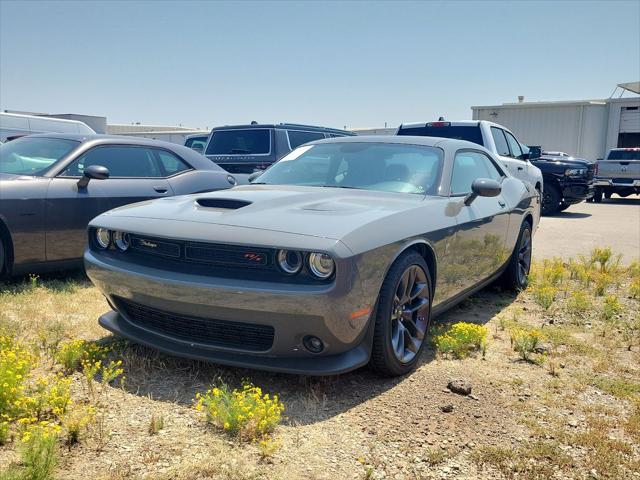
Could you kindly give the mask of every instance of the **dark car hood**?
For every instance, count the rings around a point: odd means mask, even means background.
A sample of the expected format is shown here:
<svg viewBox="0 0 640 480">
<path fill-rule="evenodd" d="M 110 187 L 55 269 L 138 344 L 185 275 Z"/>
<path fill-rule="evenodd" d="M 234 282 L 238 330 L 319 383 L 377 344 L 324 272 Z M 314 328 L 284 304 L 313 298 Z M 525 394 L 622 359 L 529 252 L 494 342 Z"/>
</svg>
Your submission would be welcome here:
<svg viewBox="0 0 640 480">
<path fill-rule="evenodd" d="M 580 168 L 587 168 L 594 163 L 585 159 L 561 157 L 550 156 L 546 157 L 544 156 L 536 159 L 531 163 L 535 164 L 539 162 L 552 163 L 556 165 L 561 166 Z"/>
<path fill-rule="evenodd" d="M 139 203 L 118 208 L 104 214 L 110 225 L 119 217 L 140 219 L 141 228 L 149 235 L 156 229 L 158 235 L 166 235 L 166 221 L 188 222 L 291 233 L 338 240 L 350 232 L 364 225 L 397 213 L 419 207 L 427 197 L 415 194 L 403 194 L 331 188 L 288 186 L 246 185 L 223 191 L 175 197 Z M 92 223 L 100 223 L 100 216 Z"/>
</svg>

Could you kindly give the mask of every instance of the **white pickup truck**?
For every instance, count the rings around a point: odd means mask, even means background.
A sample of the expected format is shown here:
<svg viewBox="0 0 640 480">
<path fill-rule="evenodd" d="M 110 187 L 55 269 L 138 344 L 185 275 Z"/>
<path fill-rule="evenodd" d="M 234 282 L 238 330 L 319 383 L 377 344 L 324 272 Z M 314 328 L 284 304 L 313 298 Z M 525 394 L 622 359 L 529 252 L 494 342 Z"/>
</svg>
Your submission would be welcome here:
<svg viewBox="0 0 640 480">
<path fill-rule="evenodd" d="M 527 182 L 542 194 L 543 190 L 543 176 L 540 169 L 531 163 L 530 159 L 536 158 L 529 153 L 529 148 L 521 144 L 515 137 L 513 133 L 503 126 L 492 122 L 476 120 L 472 121 L 444 121 L 413 123 L 405 123 L 400 126 L 396 134 L 401 135 L 427 136 L 459 139 L 466 140 L 481 145 L 496 155 L 512 176 Z"/>
<path fill-rule="evenodd" d="M 593 200 L 598 203 L 602 201 L 603 196 L 608 199 L 614 193 L 622 197 L 626 197 L 633 194 L 640 194 L 640 147 L 633 148 L 616 148 L 609 151 L 605 159 L 597 161 L 594 182 L 595 190 Z"/>
</svg>

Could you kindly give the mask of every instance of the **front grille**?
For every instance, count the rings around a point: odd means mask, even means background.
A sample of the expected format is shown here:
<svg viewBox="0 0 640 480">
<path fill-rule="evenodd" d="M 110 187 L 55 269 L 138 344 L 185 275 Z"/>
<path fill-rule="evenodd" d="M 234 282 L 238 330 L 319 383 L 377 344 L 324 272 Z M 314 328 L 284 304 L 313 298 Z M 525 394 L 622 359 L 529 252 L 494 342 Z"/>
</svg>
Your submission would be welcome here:
<svg viewBox="0 0 640 480">
<path fill-rule="evenodd" d="M 245 247 L 241 246 L 191 242 L 177 240 L 161 239 L 153 237 L 143 237 L 136 235 L 131 235 L 131 247 L 134 251 L 152 256 L 170 257 L 175 259 L 193 263 L 215 266 L 259 268 L 268 268 L 274 266 L 273 262 L 274 252 L 269 249 Z"/>
<path fill-rule="evenodd" d="M 216 243 L 209 243 L 130 234 L 131 248 L 124 253 L 114 249 L 96 252 L 142 266 L 179 273 L 245 280 L 313 285 L 327 284 L 333 281 L 334 277 L 323 280 L 312 275 L 306 265 L 298 274 L 292 275 L 287 274 L 280 269 L 276 260 L 277 249 L 264 247 L 256 247 Z"/>
<path fill-rule="evenodd" d="M 154 255 L 176 258 L 180 258 L 180 247 L 177 243 L 168 241 L 160 240 L 153 238 L 147 238 L 131 235 L 131 249 Z"/>
<path fill-rule="evenodd" d="M 145 329 L 185 341 L 207 345 L 239 349 L 259 352 L 269 350 L 273 344 L 274 336 L 274 330 L 272 326 L 217 320 L 169 312 L 146 306 L 121 298 L 115 298 L 116 305 L 127 317 L 131 323 Z"/>
<path fill-rule="evenodd" d="M 193 243 L 187 243 L 185 246 L 185 257 L 188 261 L 199 262 L 216 265 L 223 265 L 249 267 L 265 267 L 270 264 L 271 256 L 271 251 L 264 249 L 251 249 L 242 247 L 227 245 L 222 246 L 213 244 Z"/>
</svg>

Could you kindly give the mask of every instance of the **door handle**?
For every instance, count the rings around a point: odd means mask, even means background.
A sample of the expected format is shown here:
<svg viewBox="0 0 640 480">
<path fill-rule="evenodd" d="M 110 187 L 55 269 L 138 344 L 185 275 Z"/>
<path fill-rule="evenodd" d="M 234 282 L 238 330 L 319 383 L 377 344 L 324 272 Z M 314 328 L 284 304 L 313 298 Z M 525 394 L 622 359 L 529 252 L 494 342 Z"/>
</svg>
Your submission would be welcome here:
<svg viewBox="0 0 640 480">
<path fill-rule="evenodd" d="M 524 168 L 520 166 L 519 167 L 518 165 L 517 170 L 520 171 L 524 170 Z"/>
<path fill-rule="evenodd" d="M 157 193 L 161 193 L 162 194 L 167 193 L 167 188 L 162 186 L 154 186 L 153 188 Z"/>
<path fill-rule="evenodd" d="M 499 199 L 498 203 L 501 208 L 503 208 L 507 205 L 506 204 L 504 201 L 500 200 Z"/>
</svg>

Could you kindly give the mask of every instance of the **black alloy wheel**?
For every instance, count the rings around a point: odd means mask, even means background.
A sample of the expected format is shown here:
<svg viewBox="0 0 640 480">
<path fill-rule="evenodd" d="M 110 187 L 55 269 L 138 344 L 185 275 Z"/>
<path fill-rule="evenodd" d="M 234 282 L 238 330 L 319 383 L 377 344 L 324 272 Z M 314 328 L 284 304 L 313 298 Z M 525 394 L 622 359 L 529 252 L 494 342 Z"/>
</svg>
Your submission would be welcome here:
<svg viewBox="0 0 640 480">
<path fill-rule="evenodd" d="M 430 299 L 428 282 L 424 271 L 419 265 L 413 265 L 405 270 L 397 286 L 393 302 L 391 317 L 391 326 L 392 332 L 391 337 L 392 347 L 397 359 L 403 363 L 410 363 L 420 350 L 425 337 L 428 321 L 428 312 Z"/>
<path fill-rule="evenodd" d="M 527 223 L 527 228 L 524 228 L 521 233 L 519 246 L 518 249 L 518 285 L 526 285 L 531 266 L 532 248 L 532 244 L 531 231 Z"/>
<path fill-rule="evenodd" d="M 532 255 L 532 227 L 528 221 L 524 221 L 521 227 L 517 242 L 508 264 L 502 276 L 502 285 L 507 289 L 516 291 L 525 289 L 528 284 L 528 276 L 530 271 Z"/>
<path fill-rule="evenodd" d="M 399 257 L 390 268 L 381 288 L 376 312 L 374 338 L 370 365 L 379 373 L 391 376 L 403 375 L 413 370 L 425 345 L 428 332 L 431 309 L 432 284 L 428 267 L 424 259 L 416 251 L 409 251 Z"/>
<path fill-rule="evenodd" d="M 0 277 L 1 277 L 4 271 L 5 260 L 6 256 L 3 239 L 0 233 Z"/>
</svg>

